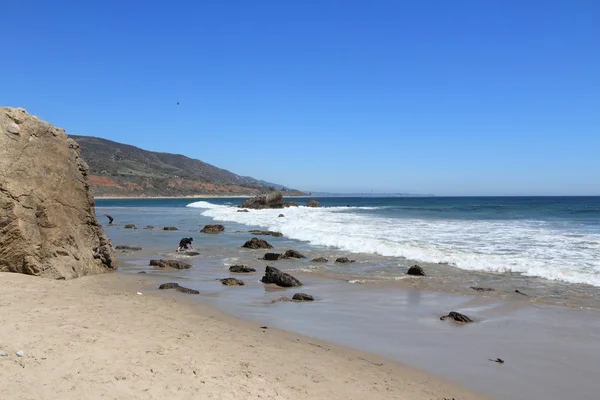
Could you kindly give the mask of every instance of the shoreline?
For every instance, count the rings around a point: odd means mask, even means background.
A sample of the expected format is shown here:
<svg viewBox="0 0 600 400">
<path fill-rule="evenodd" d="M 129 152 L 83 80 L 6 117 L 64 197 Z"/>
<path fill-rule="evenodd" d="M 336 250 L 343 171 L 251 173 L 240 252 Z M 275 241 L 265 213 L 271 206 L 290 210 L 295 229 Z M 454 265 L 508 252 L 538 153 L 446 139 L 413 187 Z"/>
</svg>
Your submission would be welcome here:
<svg viewBox="0 0 600 400">
<path fill-rule="evenodd" d="M 0 386 L 0 397 L 14 399 L 47 398 L 44 393 L 52 392 L 62 399 L 97 398 L 104 397 L 129 399 L 201 397 L 231 399 L 247 398 L 300 399 L 439 399 L 443 398 L 480 399 L 487 398 L 429 374 L 368 353 L 273 328 L 261 329 L 259 324 L 227 315 L 193 296 L 170 291 L 157 291 L 157 278 L 117 273 L 84 277 L 68 281 L 52 281 L 18 274 L 2 273 L 0 276 L 7 285 L 0 295 L 1 316 L 0 337 L 6 338 L 0 345 L 9 356 L 0 358 L 6 383 Z M 15 355 L 16 350 L 24 350 L 25 356 L 20 358 Z"/>
<path fill-rule="evenodd" d="M 190 195 L 186 196 L 94 196 L 94 199 L 120 200 L 125 199 L 199 199 L 222 198 L 248 198 L 255 197 L 255 195 Z M 285 196 L 284 194 L 283 198 L 311 198 L 316 196 L 299 195 L 297 196 Z"/>
</svg>

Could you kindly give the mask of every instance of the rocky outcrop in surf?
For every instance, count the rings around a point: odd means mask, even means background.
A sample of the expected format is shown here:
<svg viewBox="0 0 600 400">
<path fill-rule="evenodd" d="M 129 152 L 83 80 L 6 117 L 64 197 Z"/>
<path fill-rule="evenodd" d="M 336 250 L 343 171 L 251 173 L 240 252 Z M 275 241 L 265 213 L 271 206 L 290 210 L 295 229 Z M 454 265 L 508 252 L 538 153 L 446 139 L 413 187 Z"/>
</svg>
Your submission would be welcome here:
<svg viewBox="0 0 600 400">
<path fill-rule="evenodd" d="M 302 286 L 302 283 L 297 279 L 289 274 L 283 272 L 278 269 L 273 267 L 267 266 L 265 270 L 265 274 L 261 281 L 267 284 L 275 284 L 282 287 L 291 287 Z"/>
<path fill-rule="evenodd" d="M 306 203 L 306 207 L 310 207 L 315 208 L 321 207 L 321 205 L 319 201 L 312 199 L 314 200 L 310 200 Z"/>
<path fill-rule="evenodd" d="M 152 266 L 164 269 L 189 269 L 193 266 L 191 264 L 176 260 L 166 260 L 160 259 L 162 260 L 150 260 L 150 261 L 149 265 Z"/>
<path fill-rule="evenodd" d="M 241 247 L 253 249 L 270 249 L 274 247 L 271 245 L 266 241 L 262 239 L 254 238 L 252 238 L 252 239 L 244 243 L 245 244 Z"/>
<path fill-rule="evenodd" d="M 201 233 L 210 234 L 218 234 L 224 232 L 225 229 L 223 225 L 217 224 L 213 224 L 211 225 L 205 225 L 203 229 L 202 228 Z"/>
</svg>

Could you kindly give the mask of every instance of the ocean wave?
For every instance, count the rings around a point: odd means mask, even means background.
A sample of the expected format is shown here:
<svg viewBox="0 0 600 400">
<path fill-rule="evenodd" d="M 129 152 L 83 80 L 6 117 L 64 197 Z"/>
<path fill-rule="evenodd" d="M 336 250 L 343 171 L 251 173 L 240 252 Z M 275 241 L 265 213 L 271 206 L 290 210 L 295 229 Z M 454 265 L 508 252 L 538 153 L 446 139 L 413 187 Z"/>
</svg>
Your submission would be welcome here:
<svg viewBox="0 0 600 400">
<path fill-rule="evenodd" d="M 581 247 L 582 242 L 592 243 L 600 241 L 600 234 L 562 231 L 543 221 L 509 220 L 455 220 L 379 217 L 374 213 L 354 213 L 347 207 L 316 208 L 292 207 L 285 210 L 286 218 L 278 218 L 281 210 L 251 210 L 247 213 L 238 213 L 236 208 L 199 201 L 188 206 L 202 209 L 202 214 L 218 221 L 227 221 L 279 231 L 290 238 L 307 242 L 313 245 L 324 246 L 355 253 L 368 253 L 426 262 L 445 262 L 462 269 L 504 273 L 511 272 L 574 283 L 586 283 L 600 287 L 600 246 Z"/>
</svg>

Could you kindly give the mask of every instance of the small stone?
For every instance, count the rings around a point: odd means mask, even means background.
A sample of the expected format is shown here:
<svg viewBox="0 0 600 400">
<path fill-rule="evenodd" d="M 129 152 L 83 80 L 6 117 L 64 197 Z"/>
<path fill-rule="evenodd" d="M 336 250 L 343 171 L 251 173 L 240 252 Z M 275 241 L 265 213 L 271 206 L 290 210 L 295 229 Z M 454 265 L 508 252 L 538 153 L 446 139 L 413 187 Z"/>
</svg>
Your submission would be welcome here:
<svg viewBox="0 0 600 400">
<path fill-rule="evenodd" d="M 24 355 L 25 355 L 23 350 L 20 350 L 16 352 L 16 355 L 19 357 L 24 357 Z"/>
<path fill-rule="evenodd" d="M 5 357 L 9 355 L 5 352 L 6 351 L 1 350 L 0 351 L 0 357 Z"/>
<path fill-rule="evenodd" d="M 11 133 L 12 134 L 19 135 L 20 133 L 20 128 L 16 123 L 12 122 L 10 122 L 5 125 L 7 132 Z"/>
</svg>

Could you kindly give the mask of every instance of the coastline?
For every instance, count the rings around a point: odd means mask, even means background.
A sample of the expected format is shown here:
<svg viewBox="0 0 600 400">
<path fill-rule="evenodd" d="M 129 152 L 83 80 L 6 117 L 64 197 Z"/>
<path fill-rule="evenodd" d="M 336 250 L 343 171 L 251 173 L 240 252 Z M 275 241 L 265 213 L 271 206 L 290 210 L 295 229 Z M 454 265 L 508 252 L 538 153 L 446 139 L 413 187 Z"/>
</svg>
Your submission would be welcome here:
<svg viewBox="0 0 600 400">
<path fill-rule="evenodd" d="M 115 199 L 179 199 L 201 199 L 224 198 L 247 198 L 256 197 L 253 195 L 216 195 L 205 194 L 201 195 L 175 196 L 94 196 L 94 199 L 108 199 L 106 200 Z M 285 196 L 284 194 L 283 198 L 310 198 L 315 196 L 302 195 L 294 196 Z"/>
<path fill-rule="evenodd" d="M 91 399 L 108 397 L 121 399 L 174 398 L 185 399 L 195 397 L 229 399 L 252 398 L 293 399 L 440 399 L 444 398 L 481 399 L 485 397 L 410 367 L 400 365 L 378 356 L 272 328 L 261 329 L 259 324 L 228 316 L 203 302 L 172 291 L 157 291 L 154 278 L 117 273 L 84 277 L 68 281 L 52 281 L 24 275 L 1 273 L 0 277 L 6 284 L 0 295 L 1 314 L 0 337 L 5 338 L 0 345 L 9 355 L 1 358 L 4 382 L 0 387 L 0 397 L 18 400 L 32 398 Z M 21 359 L 14 354 L 19 349 L 26 353 Z"/>
</svg>

